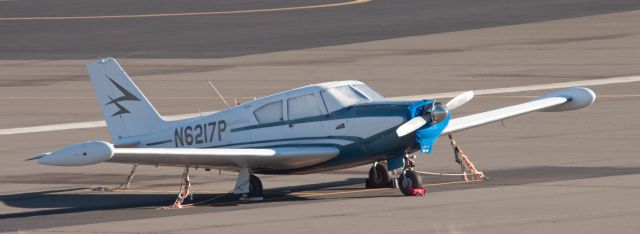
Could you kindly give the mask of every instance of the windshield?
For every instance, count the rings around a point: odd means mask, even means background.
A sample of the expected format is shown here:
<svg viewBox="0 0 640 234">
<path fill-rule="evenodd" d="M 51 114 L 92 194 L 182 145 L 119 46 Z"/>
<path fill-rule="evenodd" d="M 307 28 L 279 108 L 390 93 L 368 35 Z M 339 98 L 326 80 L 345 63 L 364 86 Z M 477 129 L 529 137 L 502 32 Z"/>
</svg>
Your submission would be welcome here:
<svg viewBox="0 0 640 234">
<path fill-rule="evenodd" d="M 330 88 L 322 91 L 321 95 L 329 111 L 332 112 L 357 103 L 358 103 L 370 100 L 366 96 L 349 86 L 340 86 L 338 87 Z"/>
<path fill-rule="evenodd" d="M 384 99 L 384 97 L 372 89 L 368 86 L 364 84 L 353 84 L 355 85 L 351 85 L 354 87 L 363 94 L 367 96 L 370 100 L 375 100 Z"/>
</svg>

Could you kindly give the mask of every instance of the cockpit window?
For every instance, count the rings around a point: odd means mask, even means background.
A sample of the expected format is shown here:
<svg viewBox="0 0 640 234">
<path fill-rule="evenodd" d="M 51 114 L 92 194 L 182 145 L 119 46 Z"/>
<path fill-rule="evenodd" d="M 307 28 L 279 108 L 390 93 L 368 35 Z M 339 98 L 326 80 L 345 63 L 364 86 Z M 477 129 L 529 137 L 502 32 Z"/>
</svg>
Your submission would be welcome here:
<svg viewBox="0 0 640 234">
<path fill-rule="evenodd" d="M 368 86 L 364 84 L 354 84 L 352 86 L 365 95 L 369 98 L 369 99 L 374 100 L 384 99 L 384 97 L 372 89 Z"/>
<path fill-rule="evenodd" d="M 299 119 L 314 116 L 318 116 L 322 114 L 322 111 L 320 107 L 314 94 L 305 95 L 288 99 L 288 119 L 291 120 Z"/>
<path fill-rule="evenodd" d="M 259 108 L 254 111 L 254 114 L 259 124 L 272 123 L 276 122 L 283 121 L 283 102 L 281 101 L 277 101 L 265 105 Z"/>
<path fill-rule="evenodd" d="M 370 100 L 365 96 L 353 88 L 349 86 L 338 86 L 340 87 L 335 87 L 324 90 L 321 93 L 323 100 L 324 100 L 329 112 L 332 112 L 351 105 L 362 102 Z"/>
</svg>

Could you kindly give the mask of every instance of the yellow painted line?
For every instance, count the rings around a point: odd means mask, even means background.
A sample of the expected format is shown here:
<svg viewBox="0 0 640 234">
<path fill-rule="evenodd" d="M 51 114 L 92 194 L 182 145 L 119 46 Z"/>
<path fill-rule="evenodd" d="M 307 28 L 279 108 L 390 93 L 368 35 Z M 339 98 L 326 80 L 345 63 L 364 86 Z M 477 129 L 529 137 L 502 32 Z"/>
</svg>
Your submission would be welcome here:
<svg viewBox="0 0 640 234">
<path fill-rule="evenodd" d="M 523 91 L 541 90 L 579 86 L 592 86 L 612 84 L 617 84 L 633 82 L 640 82 L 640 76 L 630 76 L 626 77 L 616 77 L 600 79 L 577 81 L 571 82 L 557 83 L 522 86 L 495 89 L 475 90 L 477 96 L 484 95 L 488 95 L 508 93 Z M 56 131 L 78 129 L 84 129 L 102 127 L 106 126 L 105 121 L 90 121 L 88 122 L 79 122 L 43 125 L 28 127 L 21 127 L 4 129 L 0 129 L 0 136 L 5 135 L 10 135 L 47 132 Z M 459 91 L 457 92 L 441 93 L 437 94 L 396 97 L 390 97 L 387 99 L 396 100 L 413 100 L 439 98 L 452 98 L 463 92 Z M 191 113 L 191 114 L 168 116 L 166 118 L 176 119 L 201 116 L 201 113 Z M 622 98 L 622 95 L 616 95 L 615 98 Z M 613 97 L 613 95 L 609 95 L 609 97 Z M 630 97 L 637 97 L 635 96 L 627 96 Z"/>
<path fill-rule="evenodd" d="M 324 196 L 344 194 L 349 194 L 365 192 L 385 190 L 395 189 L 393 188 L 378 188 L 376 189 L 360 189 L 344 191 L 334 192 L 298 192 L 290 193 L 290 195 L 299 195 L 296 197 L 311 197 Z M 454 184 L 458 184 L 480 182 L 478 181 L 454 181 L 452 182 L 448 182 L 425 184 L 425 187 L 431 187 L 443 185 Z M 182 205 L 186 208 L 196 207 L 199 205 L 207 204 L 207 200 L 201 202 L 190 204 Z M 280 200 L 291 199 L 291 197 L 278 197 L 276 198 L 265 199 L 261 201 L 269 201 Z M 242 201 L 227 201 L 229 202 L 215 203 L 211 205 L 219 205 L 232 204 L 237 203 Z"/>
<path fill-rule="evenodd" d="M 65 97 L 65 96 L 58 97 L 54 96 L 29 96 L 31 97 L 23 96 L 8 96 L 4 97 L 0 97 L 0 99 L 11 99 L 9 100 L 18 99 L 39 100 L 62 99 L 60 100 L 69 99 L 67 100 L 74 99 L 89 99 L 93 100 L 97 98 L 94 96 L 81 96 L 73 97 L 69 96 Z M 177 99 L 175 100 L 186 99 L 222 99 L 218 97 L 202 96 L 184 96 L 182 97 L 148 97 L 149 99 L 166 100 L 170 100 Z M 242 99 L 246 100 L 255 98 L 253 96 L 249 97 L 250 96 L 229 96 L 224 99 L 237 99 L 242 100 Z"/>
<path fill-rule="evenodd" d="M 291 7 L 275 8 L 259 9 L 247 10 L 225 11 L 194 12 L 180 13 L 168 13 L 146 14 L 122 15 L 85 16 L 65 16 L 57 17 L 53 16 L 35 17 L 18 17 L 0 18 L 0 21 L 11 21 L 34 20 L 66 20 L 89 19 L 112 19 L 135 18 L 163 17 L 184 16 L 220 15 L 234 14 L 255 13 L 275 12 L 299 10 L 335 7 L 359 4 L 370 2 L 372 0 L 354 0 L 346 2 L 305 6 Z"/>
<path fill-rule="evenodd" d="M 570 87 L 585 86 L 595 86 L 613 84 L 618 84 L 634 82 L 640 82 L 640 76 L 625 76 L 621 77 L 613 77 L 609 78 L 585 80 L 565 82 L 541 84 L 530 85 L 510 87 L 489 89 L 473 90 L 476 96 L 481 95 L 501 94 L 519 92 L 539 90 L 557 89 Z M 394 97 L 390 99 L 409 100 L 430 99 L 455 97 L 464 91 L 459 91 L 457 92 L 439 93 L 435 94 Z"/>
<path fill-rule="evenodd" d="M 61 100 L 84 99 L 93 100 L 97 98 L 93 96 L 62 97 L 58 96 L 38 96 L 40 97 L 33 96 L 29 97 L 25 96 L 7 96 L 5 97 L 0 97 L 0 100 L 4 99 L 13 100 L 17 99 L 34 100 L 49 100 L 56 99 Z M 205 100 L 212 99 L 222 99 L 218 97 L 200 96 L 183 96 L 181 97 L 148 97 L 149 99 L 160 100 L 197 100 L 201 99 Z M 490 96 L 477 96 L 474 98 L 517 98 L 528 99 L 537 97 L 538 96 L 524 95 L 514 95 L 510 96 L 498 95 L 492 95 Z M 633 98 L 640 97 L 640 94 L 631 94 L 627 95 L 597 95 L 597 98 Z M 254 98 L 253 96 L 230 96 L 224 98 L 227 99 L 250 100 Z"/>
<path fill-rule="evenodd" d="M 362 189 L 345 191 L 335 192 L 319 193 L 321 192 L 315 193 L 310 193 L 306 195 L 302 195 L 298 197 L 301 197 L 325 196 L 331 195 L 346 194 L 357 193 L 371 191 L 377 191 L 381 190 L 394 189 L 392 188 L 378 188 L 376 189 Z M 451 182 L 447 182 L 437 183 L 426 184 L 423 186 L 428 187 L 432 187 L 436 186 L 454 184 L 470 183 L 479 182 L 477 181 L 455 181 Z M 294 194 L 296 193 L 291 193 Z"/>
<path fill-rule="evenodd" d="M 477 180 L 474 180 L 470 181 L 455 181 L 451 182 L 433 183 L 425 185 L 425 187 L 430 187 L 442 185 L 457 184 L 470 183 L 481 182 Z"/>
<path fill-rule="evenodd" d="M 107 191 L 109 192 L 128 193 L 160 193 L 177 194 L 178 190 L 173 191 L 155 190 L 132 189 L 126 189 L 128 190 L 117 190 Z M 229 191 L 222 191 L 204 190 L 197 190 L 194 192 L 203 193 L 226 193 Z"/>
<path fill-rule="evenodd" d="M 535 98 L 539 96 L 525 95 L 513 95 L 509 96 L 501 95 L 491 95 L 487 96 L 479 96 L 476 98 L 522 98 L 524 99 Z M 597 99 L 598 98 L 631 98 L 640 97 L 640 94 L 617 95 L 600 95 L 596 94 Z"/>
<path fill-rule="evenodd" d="M 376 189 L 358 189 L 345 191 L 333 192 L 300 192 L 288 193 L 291 195 L 295 195 L 298 197 L 309 197 L 326 196 L 344 194 L 350 194 L 375 191 L 395 189 L 393 188 L 378 188 Z M 184 204 L 182 208 L 193 208 L 202 205 L 208 204 L 208 202 L 212 201 L 230 194 L 229 191 L 216 191 L 206 190 L 204 191 L 198 191 L 196 192 L 216 193 L 221 194 L 212 198 L 202 201 L 190 204 Z M 136 190 L 130 189 L 128 190 L 115 190 L 109 192 L 119 192 L 124 193 L 128 192 L 132 193 L 135 192 L 158 193 L 175 193 L 175 191 L 147 190 Z M 425 184 L 425 187 L 431 187 L 443 185 L 453 184 L 472 183 L 480 181 L 455 181 L 451 182 L 448 182 Z M 267 201 L 282 200 L 291 199 L 291 197 L 278 197 L 276 198 L 265 199 L 261 201 Z M 238 203 L 243 201 L 227 201 L 229 202 L 214 203 L 211 205 L 218 205 L 233 204 Z"/>
<path fill-rule="evenodd" d="M 296 195 L 294 196 L 303 195 L 309 195 L 318 194 L 321 192 L 292 192 L 294 193 L 289 193 L 289 195 Z"/>
<path fill-rule="evenodd" d="M 376 189 L 367 189 L 351 190 L 347 191 L 333 192 L 321 193 L 304 195 L 298 196 L 301 197 L 306 197 L 325 196 L 342 194 L 349 194 L 365 192 L 370 191 L 375 191 L 393 189 L 391 188 L 378 188 Z"/>
</svg>

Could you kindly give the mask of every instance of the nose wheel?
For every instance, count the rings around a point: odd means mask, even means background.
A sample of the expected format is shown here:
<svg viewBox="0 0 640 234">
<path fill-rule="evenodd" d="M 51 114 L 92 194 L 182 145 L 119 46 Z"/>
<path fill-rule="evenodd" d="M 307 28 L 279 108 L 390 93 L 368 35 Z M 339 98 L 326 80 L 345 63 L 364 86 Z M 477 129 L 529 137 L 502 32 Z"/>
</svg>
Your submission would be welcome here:
<svg viewBox="0 0 640 234">
<path fill-rule="evenodd" d="M 366 181 L 366 188 L 382 188 L 393 187 L 393 183 L 389 172 L 387 164 L 383 162 L 375 162 L 369 171 L 369 175 Z"/>
<path fill-rule="evenodd" d="M 406 196 L 425 196 L 426 191 L 422 184 L 422 179 L 420 175 L 414 170 L 415 164 L 414 160 L 416 155 L 405 154 L 405 164 L 404 169 L 400 175 L 397 180 L 397 185 L 399 190 Z"/>
<path fill-rule="evenodd" d="M 403 171 L 403 173 L 399 176 L 398 181 L 398 187 L 401 192 L 406 196 L 416 196 L 418 191 L 420 190 L 424 190 L 423 186 L 422 185 L 422 181 L 421 176 L 416 173 L 415 171 L 408 169 L 407 169 Z M 424 193 L 420 194 L 424 196 Z"/>
</svg>

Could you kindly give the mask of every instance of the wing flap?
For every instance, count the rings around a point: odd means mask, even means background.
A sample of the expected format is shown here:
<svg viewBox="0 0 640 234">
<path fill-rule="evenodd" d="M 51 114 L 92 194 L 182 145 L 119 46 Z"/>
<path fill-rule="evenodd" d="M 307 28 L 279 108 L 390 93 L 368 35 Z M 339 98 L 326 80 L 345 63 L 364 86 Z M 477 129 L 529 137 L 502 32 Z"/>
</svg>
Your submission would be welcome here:
<svg viewBox="0 0 640 234">
<path fill-rule="evenodd" d="M 535 111 L 541 110 L 556 106 L 561 105 L 569 101 L 569 99 L 565 97 L 547 97 L 516 105 L 480 113 L 458 118 L 451 119 L 448 125 L 440 135 L 444 135 L 463 130 L 506 119 L 514 117 Z"/>
<path fill-rule="evenodd" d="M 240 168 L 245 167 L 255 169 L 266 169 L 279 170 L 300 168 L 317 164 L 331 159 L 338 155 L 339 150 L 332 147 L 283 147 L 279 148 L 257 149 L 223 149 L 219 148 L 207 149 L 162 148 L 115 148 L 113 155 L 107 162 L 122 163 L 133 163 L 153 165 L 161 165 L 180 166 L 185 164 L 204 167 L 221 168 Z"/>
</svg>

